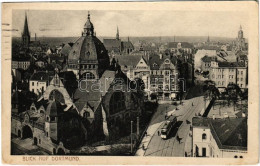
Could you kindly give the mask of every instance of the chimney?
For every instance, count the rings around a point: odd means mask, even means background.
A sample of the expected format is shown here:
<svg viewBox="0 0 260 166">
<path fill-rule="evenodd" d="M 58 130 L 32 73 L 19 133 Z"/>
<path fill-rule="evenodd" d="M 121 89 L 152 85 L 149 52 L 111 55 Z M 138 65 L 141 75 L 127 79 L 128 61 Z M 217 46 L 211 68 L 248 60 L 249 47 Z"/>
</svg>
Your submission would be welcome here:
<svg viewBox="0 0 260 166">
<path fill-rule="evenodd" d="M 36 40 L 36 32 L 35 34 L 35 42 Z"/>
<path fill-rule="evenodd" d="M 159 56 L 161 60 L 163 55 L 161 54 L 159 54 L 159 55 Z"/>
</svg>

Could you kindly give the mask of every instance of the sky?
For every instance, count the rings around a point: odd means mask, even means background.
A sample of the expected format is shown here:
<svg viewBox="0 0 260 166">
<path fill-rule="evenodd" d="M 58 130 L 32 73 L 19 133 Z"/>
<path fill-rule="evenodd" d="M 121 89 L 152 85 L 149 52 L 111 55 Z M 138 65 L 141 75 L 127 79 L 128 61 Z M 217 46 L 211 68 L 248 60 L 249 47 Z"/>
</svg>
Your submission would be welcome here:
<svg viewBox="0 0 260 166">
<path fill-rule="evenodd" d="M 93 10 L 90 11 L 91 21 L 94 25 L 94 29 L 96 32 L 97 36 L 115 36 L 117 25 L 119 29 L 120 36 L 125 37 L 130 36 L 175 36 L 205 36 L 226 37 L 235 38 L 239 29 L 240 24 L 243 28 L 244 34 L 246 38 L 248 29 L 247 25 L 248 15 L 242 12 L 214 12 L 210 11 L 204 12 L 198 11 L 165 11 L 161 10 L 153 11 L 152 10 L 138 11 L 131 10 L 125 11 L 115 11 Z M 27 10 L 29 29 L 32 37 L 36 33 L 38 37 L 73 37 L 80 36 L 84 25 L 87 19 L 88 11 L 70 10 Z M 25 10 L 13 10 L 12 25 L 12 29 L 16 29 L 19 31 L 13 31 L 13 36 L 20 37 L 23 30 L 25 14 Z"/>
</svg>

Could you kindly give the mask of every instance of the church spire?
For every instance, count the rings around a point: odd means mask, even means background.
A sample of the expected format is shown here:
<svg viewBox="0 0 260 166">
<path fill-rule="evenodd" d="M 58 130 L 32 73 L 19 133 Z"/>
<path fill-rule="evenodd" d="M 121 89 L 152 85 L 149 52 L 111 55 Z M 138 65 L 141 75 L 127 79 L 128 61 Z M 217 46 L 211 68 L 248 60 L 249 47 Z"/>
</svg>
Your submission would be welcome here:
<svg viewBox="0 0 260 166">
<path fill-rule="evenodd" d="M 117 25 L 117 30 L 116 39 L 119 40 L 119 30 Z"/>
<path fill-rule="evenodd" d="M 211 42 L 210 41 L 210 38 L 208 34 L 207 43 Z"/>
<path fill-rule="evenodd" d="M 27 17 L 27 13 L 25 11 L 25 16 L 24 27 L 22 35 L 23 45 L 26 47 L 28 47 L 30 42 L 30 35 L 28 25 Z"/>
</svg>

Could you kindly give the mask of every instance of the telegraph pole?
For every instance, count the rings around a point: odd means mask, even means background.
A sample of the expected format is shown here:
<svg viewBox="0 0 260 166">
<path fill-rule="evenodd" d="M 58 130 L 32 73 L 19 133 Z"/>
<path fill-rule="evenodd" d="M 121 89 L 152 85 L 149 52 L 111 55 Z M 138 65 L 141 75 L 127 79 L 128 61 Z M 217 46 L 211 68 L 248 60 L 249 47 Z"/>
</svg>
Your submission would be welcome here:
<svg viewBox="0 0 260 166">
<path fill-rule="evenodd" d="M 139 140 L 139 117 L 137 117 L 137 137 Z"/>
<path fill-rule="evenodd" d="M 133 138 L 133 121 L 131 121 L 131 155 L 133 152 L 133 144 L 132 146 Z"/>
</svg>

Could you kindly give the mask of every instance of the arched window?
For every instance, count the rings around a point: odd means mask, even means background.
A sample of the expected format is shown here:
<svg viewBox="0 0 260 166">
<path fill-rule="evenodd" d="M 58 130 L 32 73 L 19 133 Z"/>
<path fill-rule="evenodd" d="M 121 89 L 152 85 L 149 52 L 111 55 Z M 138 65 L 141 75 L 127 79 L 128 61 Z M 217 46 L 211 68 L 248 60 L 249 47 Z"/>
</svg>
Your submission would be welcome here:
<svg viewBox="0 0 260 166">
<path fill-rule="evenodd" d="M 90 117 L 90 113 L 86 111 L 85 113 L 84 111 L 83 117 L 85 118 L 89 118 Z"/>
<path fill-rule="evenodd" d="M 87 72 L 83 74 L 83 79 L 95 79 L 95 75 L 94 74 L 90 72 Z"/>
<path fill-rule="evenodd" d="M 110 99 L 109 108 L 110 108 L 109 111 L 110 109 L 110 114 L 113 114 L 124 110 L 126 106 L 125 105 L 125 97 L 123 92 L 114 92 Z"/>
<path fill-rule="evenodd" d="M 237 154 L 236 156 L 235 154 L 234 158 L 238 158 Z"/>
<path fill-rule="evenodd" d="M 53 92 L 52 90 L 49 96 L 49 100 L 54 100 L 55 99 L 57 101 L 61 103 L 65 103 L 65 101 L 62 93 L 57 90 L 53 90 Z"/>
<path fill-rule="evenodd" d="M 202 135 L 202 140 L 206 140 L 207 138 L 207 136 L 204 132 Z"/>
</svg>

